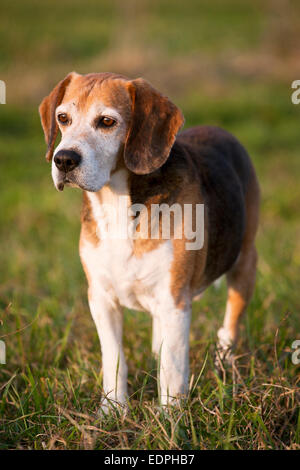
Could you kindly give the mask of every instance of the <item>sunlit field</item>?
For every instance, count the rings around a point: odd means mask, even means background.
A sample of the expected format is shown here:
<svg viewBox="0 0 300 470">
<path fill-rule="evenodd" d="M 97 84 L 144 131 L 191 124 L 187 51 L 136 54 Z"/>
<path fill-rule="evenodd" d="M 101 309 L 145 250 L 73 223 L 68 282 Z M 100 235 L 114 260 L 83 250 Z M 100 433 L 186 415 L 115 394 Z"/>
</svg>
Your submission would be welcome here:
<svg viewBox="0 0 300 470">
<path fill-rule="evenodd" d="M 300 366 L 292 362 L 292 342 L 300 337 L 300 298 L 299 294 L 300 254 L 300 107 L 291 103 L 291 82 L 300 78 L 299 36 L 300 32 L 300 3 L 295 1 L 271 1 L 267 2 L 230 0 L 140 1 L 40 1 L 2 0 L 0 8 L 0 79 L 7 83 L 7 104 L 0 106 L 0 339 L 6 343 L 6 364 L 0 364 L 0 449 L 300 449 L 299 376 Z M 189 399 L 178 408 L 162 412 L 158 405 L 156 372 L 157 364 L 151 356 L 151 319 L 146 313 L 126 310 L 124 340 L 129 369 L 129 411 L 121 417 L 116 411 L 105 417 L 96 415 L 100 403 L 102 370 L 99 341 L 87 305 L 86 282 L 78 256 L 81 191 L 69 189 L 60 194 L 54 189 L 48 165 L 44 158 L 46 148 L 38 114 L 38 103 L 71 70 L 81 73 L 109 71 L 123 73 L 133 78 L 142 76 L 171 98 L 184 112 L 187 127 L 199 124 L 220 125 L 236 135 L 251 154 L 261 184 L 262 202 L 258 239 L 259 264 L 255 295 L 243 320 L 234 364 L 219 378 L 213 364 L 217 330 L 223 319 L 226 295 L 225 279 L 219 287 L 211 286 L 200 301 L 193 304 L 190 357 L 191 378 Z"/>
</svg>

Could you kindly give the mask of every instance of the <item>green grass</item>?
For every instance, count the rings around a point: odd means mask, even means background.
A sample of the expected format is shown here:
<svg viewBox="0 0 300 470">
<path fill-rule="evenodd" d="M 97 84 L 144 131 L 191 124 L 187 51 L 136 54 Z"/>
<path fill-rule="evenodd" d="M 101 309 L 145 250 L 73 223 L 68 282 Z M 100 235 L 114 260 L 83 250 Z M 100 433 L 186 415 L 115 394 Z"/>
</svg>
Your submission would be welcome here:
<svg viewBox="0 0 300 470">
<path fill-rule="evenodd" d="M 299 5 L 294 1 L 279 22 L 276 18 L 277 1 L 262 9 L 259 2 L 222 2 L 218 0 L 178 2 L 157 1 L 123 2 L 86 1 L 84 9 L 81 2 L 64 1 L 24 2 L 1 1 L 0 32 L 0 79 L 6 80 L 8 93 L 7 105 L 0 107 L 0 333 L 7 346 L 7 365 L 0 365 L 0 449 L 66 449 L 300 449 L 299 368 L 291 362 L 291 343 L 300 336 L 299 274 L 300 270 L 300 185 L 299 133 L 300 108 L 290 103 L 290 83 L 299 76 L 293 48 L 283 53 L 281 43 L 292 38 L 299 27 Z M 58 79 L 73 69 L 83 72 L 102 70 L 107 68 L 134 76 L 143 75 L 170 95 L 184 112 L 187 126 L 198 124 L 217 124 L 234 133 L 244 144 L 252 156 L 262 188 L 261 222 L 257 242 L 259 261 L 257 284 L 253 300 L 244 319 L 234 368 L 219 380 L 213 365 L 216 332 L 222 320 L 226 295 L 225 285 L 209 288 L 201 301 L 194 303 L 191 333 L 191 392 L 187 402 L 163 414 L 158 407 L 156 371 L 157 365 L 150 353 L 151 320 L 149 316 L 140 312 L 126 311 L 124 340 L 129 369 L 129 412 L 121 417 L 114 413 L 103 419 L 96 416 L 101 394 L 101 358 L 97 334 L 88 310 L 85 280 L 78 255 L 80 192 L 71 189 L 57 194 L 52 184 L 49 165 L 44 160 L 45 146 L 37 112 L 38 104 Z"/>
</svg>

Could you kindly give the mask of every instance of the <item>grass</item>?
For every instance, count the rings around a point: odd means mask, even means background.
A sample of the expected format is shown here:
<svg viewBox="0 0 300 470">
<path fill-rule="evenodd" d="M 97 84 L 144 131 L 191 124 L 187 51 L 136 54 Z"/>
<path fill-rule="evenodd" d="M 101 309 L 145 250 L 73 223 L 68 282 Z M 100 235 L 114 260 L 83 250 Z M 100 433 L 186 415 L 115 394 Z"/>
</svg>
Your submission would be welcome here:
<svg viewBox="0 0 300 470">
<path fill-rule="evenodd" d="M 300 196 L 299 124 L 300 108 L 290 103 L 290 82 L 299 77 L 298 58 L 292 40 L 299 29 L 299 5 L 293 1 L 282 7 L 280 1 L 261 8 L 258 2 L 219 1 L 199 2 L 174 2 L 171 10 L 167 1 L 111 2 L 87 1 L 89 8 L 82 8 L 80 2 L 47 1 L 9 2 L 4 0 L 1 4 L 0 37 L 0 77 L 7 83 L 7 105 L 0 107 L 0 177 L 1 199 L 0 224 L 0 334 L 7 347 L 7 364 L 0 366 L 0 449 L 300 449 L 299 367 L 291 362 L 291 343 L 300 336 L 299 310 L 300 222 L 298 203 Z M 49 168 L 43 158 L 45 146 L 37 112 L 39 102 L 57 80 L 73 69 L 82 72 L 111 69 L 133 76 L 143 75 L 172 97 L 185 113 L 187 126 L 204 123 L 221 125 L 236 135 L 249 150 L 257 170 L 262 189 L 261 221 L 258 237 L 259 267 L 255 295 L 244 319 L 234 367 L 220 379 L 214 369 L 213 358 L 217 329 L 222 322 L 226 293 L 224 281 L 219 289 L 210 287 L 201 301 L 194 303 L 191 333 L 191 383 L 189 399 L 178 408 L 164 413 L 158 408 L 156 371 L 157 365 L 150 353 L 151 322 L 148 315 L 126 310 L 124 339 L 129 368 L 129 412 L 124 417 L 113 413 L 104 419 L 96 416 L 101 394 L 101 362 L 98 338 L 88 310 L 85 281 L 78 255 L 80 192 L 71 189 L 59 195 L 53 188 Z M 282 42 L 290 44 L 289 50 L 282 50 Z"/>
</svg>

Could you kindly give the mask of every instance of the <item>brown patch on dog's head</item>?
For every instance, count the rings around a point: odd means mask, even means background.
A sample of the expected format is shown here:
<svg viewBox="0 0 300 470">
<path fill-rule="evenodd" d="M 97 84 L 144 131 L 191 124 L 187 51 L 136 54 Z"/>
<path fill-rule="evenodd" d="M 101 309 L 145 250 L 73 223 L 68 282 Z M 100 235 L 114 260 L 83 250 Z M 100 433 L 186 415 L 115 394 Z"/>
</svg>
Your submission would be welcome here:
<svg viewBox="0 0 300 470">
<path fill-rule="evenodd" d="M 164 164 L 168 157 L 177 133 L 184 122 L 183 116 L 181 112 L 169 99 L 158 92 L 145 80 L 139 78 L 128 83 L 128 88 L 132 101 L 132 115 L 130 127 L 125 144 L 124 155 L 125 164 L 131 171 L 137 174 L 148 174 L 158 169 Z"/>
<path fill-rule="evenodd" d="M 44 132 L 47 148 L 46 157 L 47 161 L 51 161 L 53 155 L 54 147 L 56 139 L 58 132 L 58 127 L 55 116 L 55 111 L 57 107 L 62 101 L 66 90 L 70 83 L 72 79 L 76 74 L 74 71 L 65 77 L 62 81 L 60 81 L 48 96 L 44 98 L 39 107 L 39 111 L 42 125 Z"/>
</svg>

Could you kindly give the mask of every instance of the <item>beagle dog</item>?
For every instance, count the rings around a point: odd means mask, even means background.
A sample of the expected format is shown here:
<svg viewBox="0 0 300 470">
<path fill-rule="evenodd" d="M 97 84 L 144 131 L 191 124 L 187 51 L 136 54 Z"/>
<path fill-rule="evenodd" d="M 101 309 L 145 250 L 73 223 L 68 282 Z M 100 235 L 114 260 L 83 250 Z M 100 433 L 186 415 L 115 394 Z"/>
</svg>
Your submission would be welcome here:
<svg viewBox="0 0 300 470">
<path fill-rule="evenodd" d="M 213 126 L 197 126 L 178 133 L 184 121 L 181 111 L 166 97 L 141 78 L 133 80 L 121 75 L 110 73 L 95 73 L 83 75 L 72 72 L 64 78 L 42 102 L 39 109 L 47 147 L 46 159 L 52 162 L 52 177 L 57 190 L 62 191 L 65 185 L 83 189 L 82 223 L 80 241 L 80 257 L 87 278 L 89 306 L 99 335 L 102 353 L 104 397 L 102 407 L 105 412 L 112 404 L 125 405 L 127 398 L 127 368 L 122 343 L 123 307 L 149 312 L 153 318 L 152 347 L 153 353 L 159 356 L 160 404 L 166 405 L 187 394 L 189 381 L 189 335 L 192 299 L 225 273 L 227 278 L 228 294 L 224 322 L 218 333 L 218 351 L 222 359 L 229 356 L 237 338 L 239 320 L 251 297 L 254 289 L 257 257 L 255 246 L 259 207 L 259 187 L 252 164 L 244 147 L 229 132 Z M 151 206 L 172 208 L 173 204 L 182 209 L 189 205 L 192 218 L 197 215 L 196 207 L 203 207 L 201 224 L 192 219 L 193 237 L 201 230 L 204 236 L 199 246 L 186 247 L 191 239 L 185 234 L 177 236 L 184 223 L 170 211 L 170 237 L 162 237 L 162 212 L 156 212 L 157 237 L 139 229 L 143 220 L 153 222 L 149 214 Z M 127 236 L 123 236 L 124 207 L 129 219 Z M 60 129 L 61 141 L 54 151 L 55 142 Z"/>
</svg>

